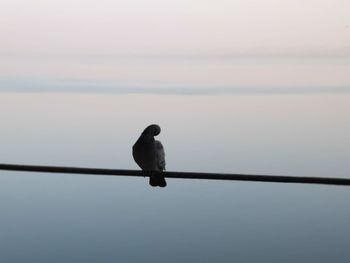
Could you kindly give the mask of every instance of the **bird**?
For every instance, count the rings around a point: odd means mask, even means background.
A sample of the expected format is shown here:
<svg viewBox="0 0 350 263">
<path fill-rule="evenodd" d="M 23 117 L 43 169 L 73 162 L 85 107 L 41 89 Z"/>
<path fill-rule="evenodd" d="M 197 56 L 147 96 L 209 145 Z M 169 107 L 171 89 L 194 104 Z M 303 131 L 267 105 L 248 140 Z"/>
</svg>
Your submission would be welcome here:
<svg viewBox="0 0 350 263">
<path fill-rule="evenodd" d="M 164 171 L 166 165 L 164 148 L 161 142 L 155 139 L 154 137 L 160 134 L 161 130 L 160 126 L 156 124 L 152 124 L 147 126 L 133 146 L 132 149 L 132 154 L 135 161 L 142 170 L 150 177 L 149 184 L 154 187 L 158 186 L 160 187 L 164 187 L 167 185 L 166 181 L 164 177 L 160 172 Z"/>
</svg>

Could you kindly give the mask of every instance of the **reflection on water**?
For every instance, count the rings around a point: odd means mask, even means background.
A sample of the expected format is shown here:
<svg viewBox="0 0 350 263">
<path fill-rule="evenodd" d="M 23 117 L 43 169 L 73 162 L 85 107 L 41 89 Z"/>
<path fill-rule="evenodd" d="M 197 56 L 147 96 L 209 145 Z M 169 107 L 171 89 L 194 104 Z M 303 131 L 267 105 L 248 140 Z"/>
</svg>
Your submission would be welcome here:
<svg viewBox="0 0 350 263">
<path fill-rule="evenodd" d="M 345 187 L 262 183 L 220 182 L 169 179 L 169 186 L 164 189 L 148 187 L 147 179 L 133 178 L 74 175 L 58 175 L 0 172 L 1 237 L 0 256 L 3 262 L 116 262 L 253 262 L 349 262 L 350 254 L 347 248 L 350 240 L 349 222 L 350 218 L 349 189 Z M 47 93 L 0 93 L 1 138 L 0 143 L 1 163 L 18 163 L 137 169 L 132 157 L 131 148 L 142 129 L 151 123 L 157 123 L 163 128 L 159 137 L 167 151 L 167 169 L 181 171 L 231 172 L 319 176 L 349 177 L 350 168 L 348 164 L 350 133 L 349 115 L 350 94 L 246 95 L 186 96 L 131 94 L 127 95 Z"/>
</svg>

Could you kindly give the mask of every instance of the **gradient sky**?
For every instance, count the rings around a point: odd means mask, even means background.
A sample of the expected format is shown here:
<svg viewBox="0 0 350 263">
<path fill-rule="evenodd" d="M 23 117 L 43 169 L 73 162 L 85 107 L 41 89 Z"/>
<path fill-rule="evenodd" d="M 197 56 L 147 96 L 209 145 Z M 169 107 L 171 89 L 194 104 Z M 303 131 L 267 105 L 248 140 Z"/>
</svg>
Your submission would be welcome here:
<svg viewBox="0 0 350 263">
<path fill-rule="evenodd" d="M 235 1 L 227 0 L 214 1 L 210 0 L 137 0 L 122 1 L 118 0 L 103 0 L 99 1 L 85 0 L 53 0 L 49 1 L 37 0 L 2 0 L 0 12 L 0 55 L 45 54 L 154 54 L 177 55 L 181 54 L 218 55 L 282 55 L 327 55 L 342 56 L 350 54 L 350 2 L 346 0 L 306 0 L 301 2 L 292 0 L 272 0 L 256 1 L 239 0 Z"/>
<path fill-rule="evenodd" d="M 349 177 L 350 135 L 350 93 L 337 91 L 350 87 L 350 0 L 266 0 L 260 1 L 238 0 L 130 0 L 126 1 L 110 0 L 2 0 L 0 6 L 0 162 L 17 163 L 136 169 L 130 150 L 142 130 L 150 123 L 157 123 L 163 128 L 159 138 L 165 146 L 168 170 L 320 176 Z M 76 175 L 47 175 L 32 173 L 0 172 L 0 262 L 120 262 L 300 262 L 350 262 L 350 229 L 349 188 L 343 187 L 233 182 L 210 182 L 194 180 L 169 180 L 169 186 L 164 190 L 148 188 L 147 178 L 119 178 Z M 261 87 L 264 94 L 259 96 L 242 94 L 193 95 L 195 89 L 218 87 L 256 90 Z M 152 89 L 168 95 L 146 94 L 146 88 Z M 114 95 L 101 93 L 105 88 L 120 91 Z M 182 96 L 184 89 L 194 96 Z M 320 94 L 309 92 L 321 87 Z M 78 94 L 66 92 L 82 91 Z"/>
</svg>

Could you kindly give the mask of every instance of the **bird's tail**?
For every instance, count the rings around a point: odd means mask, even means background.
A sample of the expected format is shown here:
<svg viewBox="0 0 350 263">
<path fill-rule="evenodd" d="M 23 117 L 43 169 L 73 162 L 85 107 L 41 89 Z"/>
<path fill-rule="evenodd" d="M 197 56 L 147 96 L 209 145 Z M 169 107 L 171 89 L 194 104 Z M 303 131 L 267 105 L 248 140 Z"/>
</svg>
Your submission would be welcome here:
<svg viewBox="0 0 350 263">
<path fill-rule="evenodd" d="M 154 187 L 156 186 L 163 187 L 165 187 L 167 185 L 166 181 L 163 175 L 157 174 L 152 174 L 150 175 L 149 184 Z"/>
</svg>

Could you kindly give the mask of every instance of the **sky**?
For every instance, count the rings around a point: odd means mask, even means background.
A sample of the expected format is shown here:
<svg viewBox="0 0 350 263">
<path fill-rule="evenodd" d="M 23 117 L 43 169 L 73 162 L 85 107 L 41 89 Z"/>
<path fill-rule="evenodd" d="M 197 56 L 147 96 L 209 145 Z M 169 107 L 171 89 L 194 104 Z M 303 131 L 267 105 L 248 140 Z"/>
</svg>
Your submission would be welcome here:
<svg viewBox="0 0 350 263">
<path fill-rule="evenodd" d="M 301 2 L 292 0 L 267 0 L 261 1 L 233 0 L 179 0 L 175 1 L 163 0 L 103 0 L 99 1 L 87 0 L 53 0 L 49 1 L 39 0 L 2 0 L 0 12 L 0 56 L 42 55 L 163 55 L 236 56 L 277 55 L 326 56 L 350 56 L 350 2 L 346 0 L 306 0 Z"/>
<path fill-rule="evenodd" d="M 303 88 L 307 87 L 338 90 L 348 89 L 350 84 L 350 2 L 345 0 L 307 0 L 300 2 L 289 0 L 246 1 L 242 0 L 175 0 L 131 0 L 127 1 L 57 0 L 46 1 L 32 0 L 1 0 L 0 13 L 0 91 L 29 91 L 34 89 L 38 91 L 56 90 L 65 91 L 87 90 L 104 91 L 122 89 L 167 88 L 182 94 L 181 90 L 190 88 L 233 88 L 241 92 L 241 87 L 272 87 Z"/>
<path fill-rule="evenodd" d="M 13 163 L 132 169 L 138 169 L 131 156 L 131 147 L 147 124 L 156 123 L 163 129 L 159 137 L 166 150 L 167 170 L 345 177 L 349 177 L 350 105 L 350 4 L 349 0 L 137 0 L 0 0 L 0 162 Z M 148 187 L 147 179 L 60 175 L 54 176 L 5 172 L 0 175 L 0 209 L 1 213 L 0 262 L 111 262 L 117 260 L 124 262 L 232 262 L 232 258 L 239 262 L 349 262 L 350 216 L 348 188 L 308 185 L 210 182 L 191 180 L 170 180 L 164 192 Z M 117 95 L 102 93 L 113 89 Z"/>
</svg>

